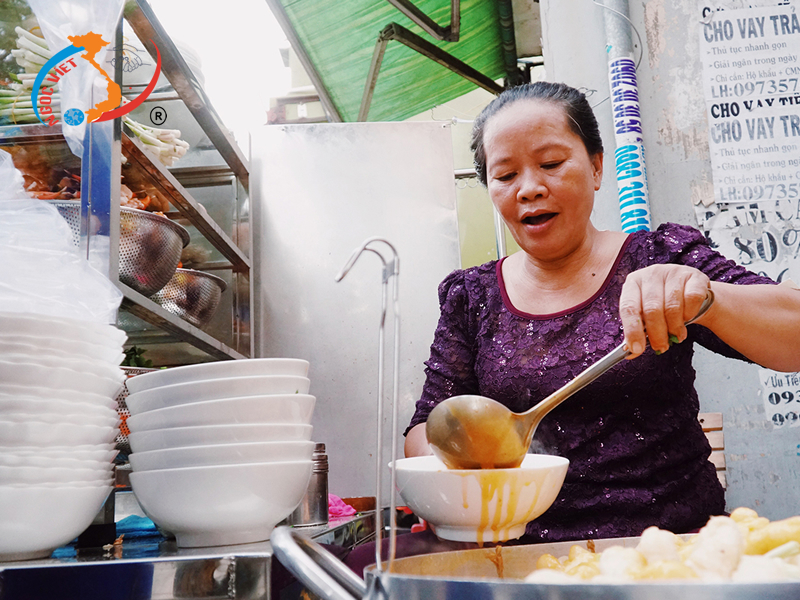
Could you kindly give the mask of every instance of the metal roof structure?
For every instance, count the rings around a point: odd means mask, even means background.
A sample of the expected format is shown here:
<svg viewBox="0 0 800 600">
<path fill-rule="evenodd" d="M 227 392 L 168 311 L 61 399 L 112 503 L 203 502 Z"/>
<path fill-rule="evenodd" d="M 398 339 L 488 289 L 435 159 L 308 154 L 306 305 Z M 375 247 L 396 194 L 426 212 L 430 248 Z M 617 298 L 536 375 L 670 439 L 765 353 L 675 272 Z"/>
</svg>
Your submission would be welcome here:
<svg viewBox="0 0 800 600">
<path fill-rule="evenodd" d="M 266 0 L 315 86 L 330 121 L 337 122 L 402 120 L 469 92 L 479 86 L 496 94 L 503 90 L 503 84 L 496 81 L 520 83 L 525 73 L 518 68 L 511 0 L 332 0 Z"/>
</svg>

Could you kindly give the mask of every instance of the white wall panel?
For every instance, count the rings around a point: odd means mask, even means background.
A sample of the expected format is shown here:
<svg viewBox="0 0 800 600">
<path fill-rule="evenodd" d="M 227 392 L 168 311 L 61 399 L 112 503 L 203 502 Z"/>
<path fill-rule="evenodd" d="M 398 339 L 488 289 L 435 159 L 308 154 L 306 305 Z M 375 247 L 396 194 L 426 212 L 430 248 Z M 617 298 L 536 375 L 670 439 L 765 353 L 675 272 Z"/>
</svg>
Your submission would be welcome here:
<svg viewBox="0 0 800 600">
<path fill-rule="evenodd" d="M 377 256 L 366 252 L 342 282 L 333 281 L 353 250 L 369 237 L 381 236 L 396 246 L 400 259 L 399 279 L 401 323 L 399 434 L 406 428 L 424 380 L 423 361 L 427 359 L 438 317 L 437 284 L 460 264 L 451 142 L 449 124 L 413 122 L 267 126 L 253 135 L 252 164 L 256 321 L 262 325 L 256 333 L 257 356 L 301 357 L 310 361 L 311 393 L 317 397 L 313 440 L 326 443 L 330 464 L 330 492 L 340 496 L 374 495 L 379 321 L 381 302 L 381 263 Z M 391 358 L 393 323 L 387 321 L 387 361 Z M 384 458 L 389 461 L 391 431 L 384 428 Z M 391 362 L 385 366 L 387 398 L 391 391 Z M 391 415 L 387 403 L 384 414 L 387 425 Z"/>
</svg>

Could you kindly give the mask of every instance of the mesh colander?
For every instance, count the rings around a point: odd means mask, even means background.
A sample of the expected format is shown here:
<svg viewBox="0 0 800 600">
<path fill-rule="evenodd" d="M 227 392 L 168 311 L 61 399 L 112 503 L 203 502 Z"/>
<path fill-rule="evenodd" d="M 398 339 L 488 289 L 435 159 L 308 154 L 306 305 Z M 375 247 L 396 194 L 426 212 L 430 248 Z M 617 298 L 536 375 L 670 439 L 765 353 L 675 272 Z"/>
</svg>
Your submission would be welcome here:
<svg viewBox="0 0 800 600">
<path fill-rule="evenodd" d="M 162 289 L 152 296 L 152 300 L 159 304 L 166 310 L 178 316 L 199 328 L 204 327 L 213 316 L 219 305 L 222 292 L 226 289 L 227 285 L 225 281 L 218 277 L 202 271 L 178 268 L 170 280 Z"/>
<path fill-rule="evenodd" d="M 185 228 L 163 216 L 132 208 L 120 207 L 119 280 L 145 296 L 151 296 L 165 286 L 175 272 L 179 263 L 182 249 L 190 242 L 189 233 Z M 80 218 L 80 210 L 81 204 L 79 200 L 59 200 L 50 202 L 67 221 L 71 228 L 75 245 L 79 244 Z"/>
</svg>

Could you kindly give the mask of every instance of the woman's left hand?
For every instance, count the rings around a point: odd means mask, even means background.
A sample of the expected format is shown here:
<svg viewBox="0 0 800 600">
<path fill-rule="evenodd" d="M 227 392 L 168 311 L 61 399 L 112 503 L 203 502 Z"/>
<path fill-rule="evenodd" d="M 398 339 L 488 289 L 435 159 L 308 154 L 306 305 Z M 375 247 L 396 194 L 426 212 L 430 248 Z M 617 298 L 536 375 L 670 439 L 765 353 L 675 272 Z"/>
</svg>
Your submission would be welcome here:
<svg viewBox="0 0 800 600">
<path fill-rule="evenodd" d="M 631 273 L 627 277 L 622 289 L 619 306 L 625 341 L 631 352 L 630 359 L 644 353 L 647 341 L 656 352 L 664 352 L 670 347 L 670 334 L 682 341 L 688 336 L 685 323 L 697 315 L 710 287 L 710 280 L 703 272 L 691 267 L 673 264 L 651 265 Z"/>
</svg>

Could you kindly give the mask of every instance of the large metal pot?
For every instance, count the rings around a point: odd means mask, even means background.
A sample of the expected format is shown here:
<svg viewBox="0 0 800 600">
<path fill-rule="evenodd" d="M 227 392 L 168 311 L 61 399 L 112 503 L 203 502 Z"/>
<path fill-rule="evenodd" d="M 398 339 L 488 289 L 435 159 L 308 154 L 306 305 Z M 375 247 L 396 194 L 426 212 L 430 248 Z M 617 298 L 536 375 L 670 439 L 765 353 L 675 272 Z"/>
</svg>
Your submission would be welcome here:
<svg viewBox="0 0 800 600">
<path fill-rule="evenodd" d="M 574 542 L 514 546 L 458 551 L 416 556 L 395 560 L 388 570 L 379 570 L 373 566 L 368 569 L 366 583 L 326 550 L 291 528 L 281 527 L 273 531 L 271 540 L 274 551 L 280 562 L 313 592 L 326 600 L 359 600 L 363 598 L 399 600 L 445 600 L 468 599 L 495 600 L 781 600 L 800 597 L 800 583 L 691 583 L 683 582 L 612 584 L 541 584 L 525 583 L 522 579 L 534 569 L 538 557 L 545 553 L 566 554 Z M 597 540 L 597 550 L 616 543 L 629 544 L 636 542 L 636 537 L 617 540 Z"/>
</svg>

